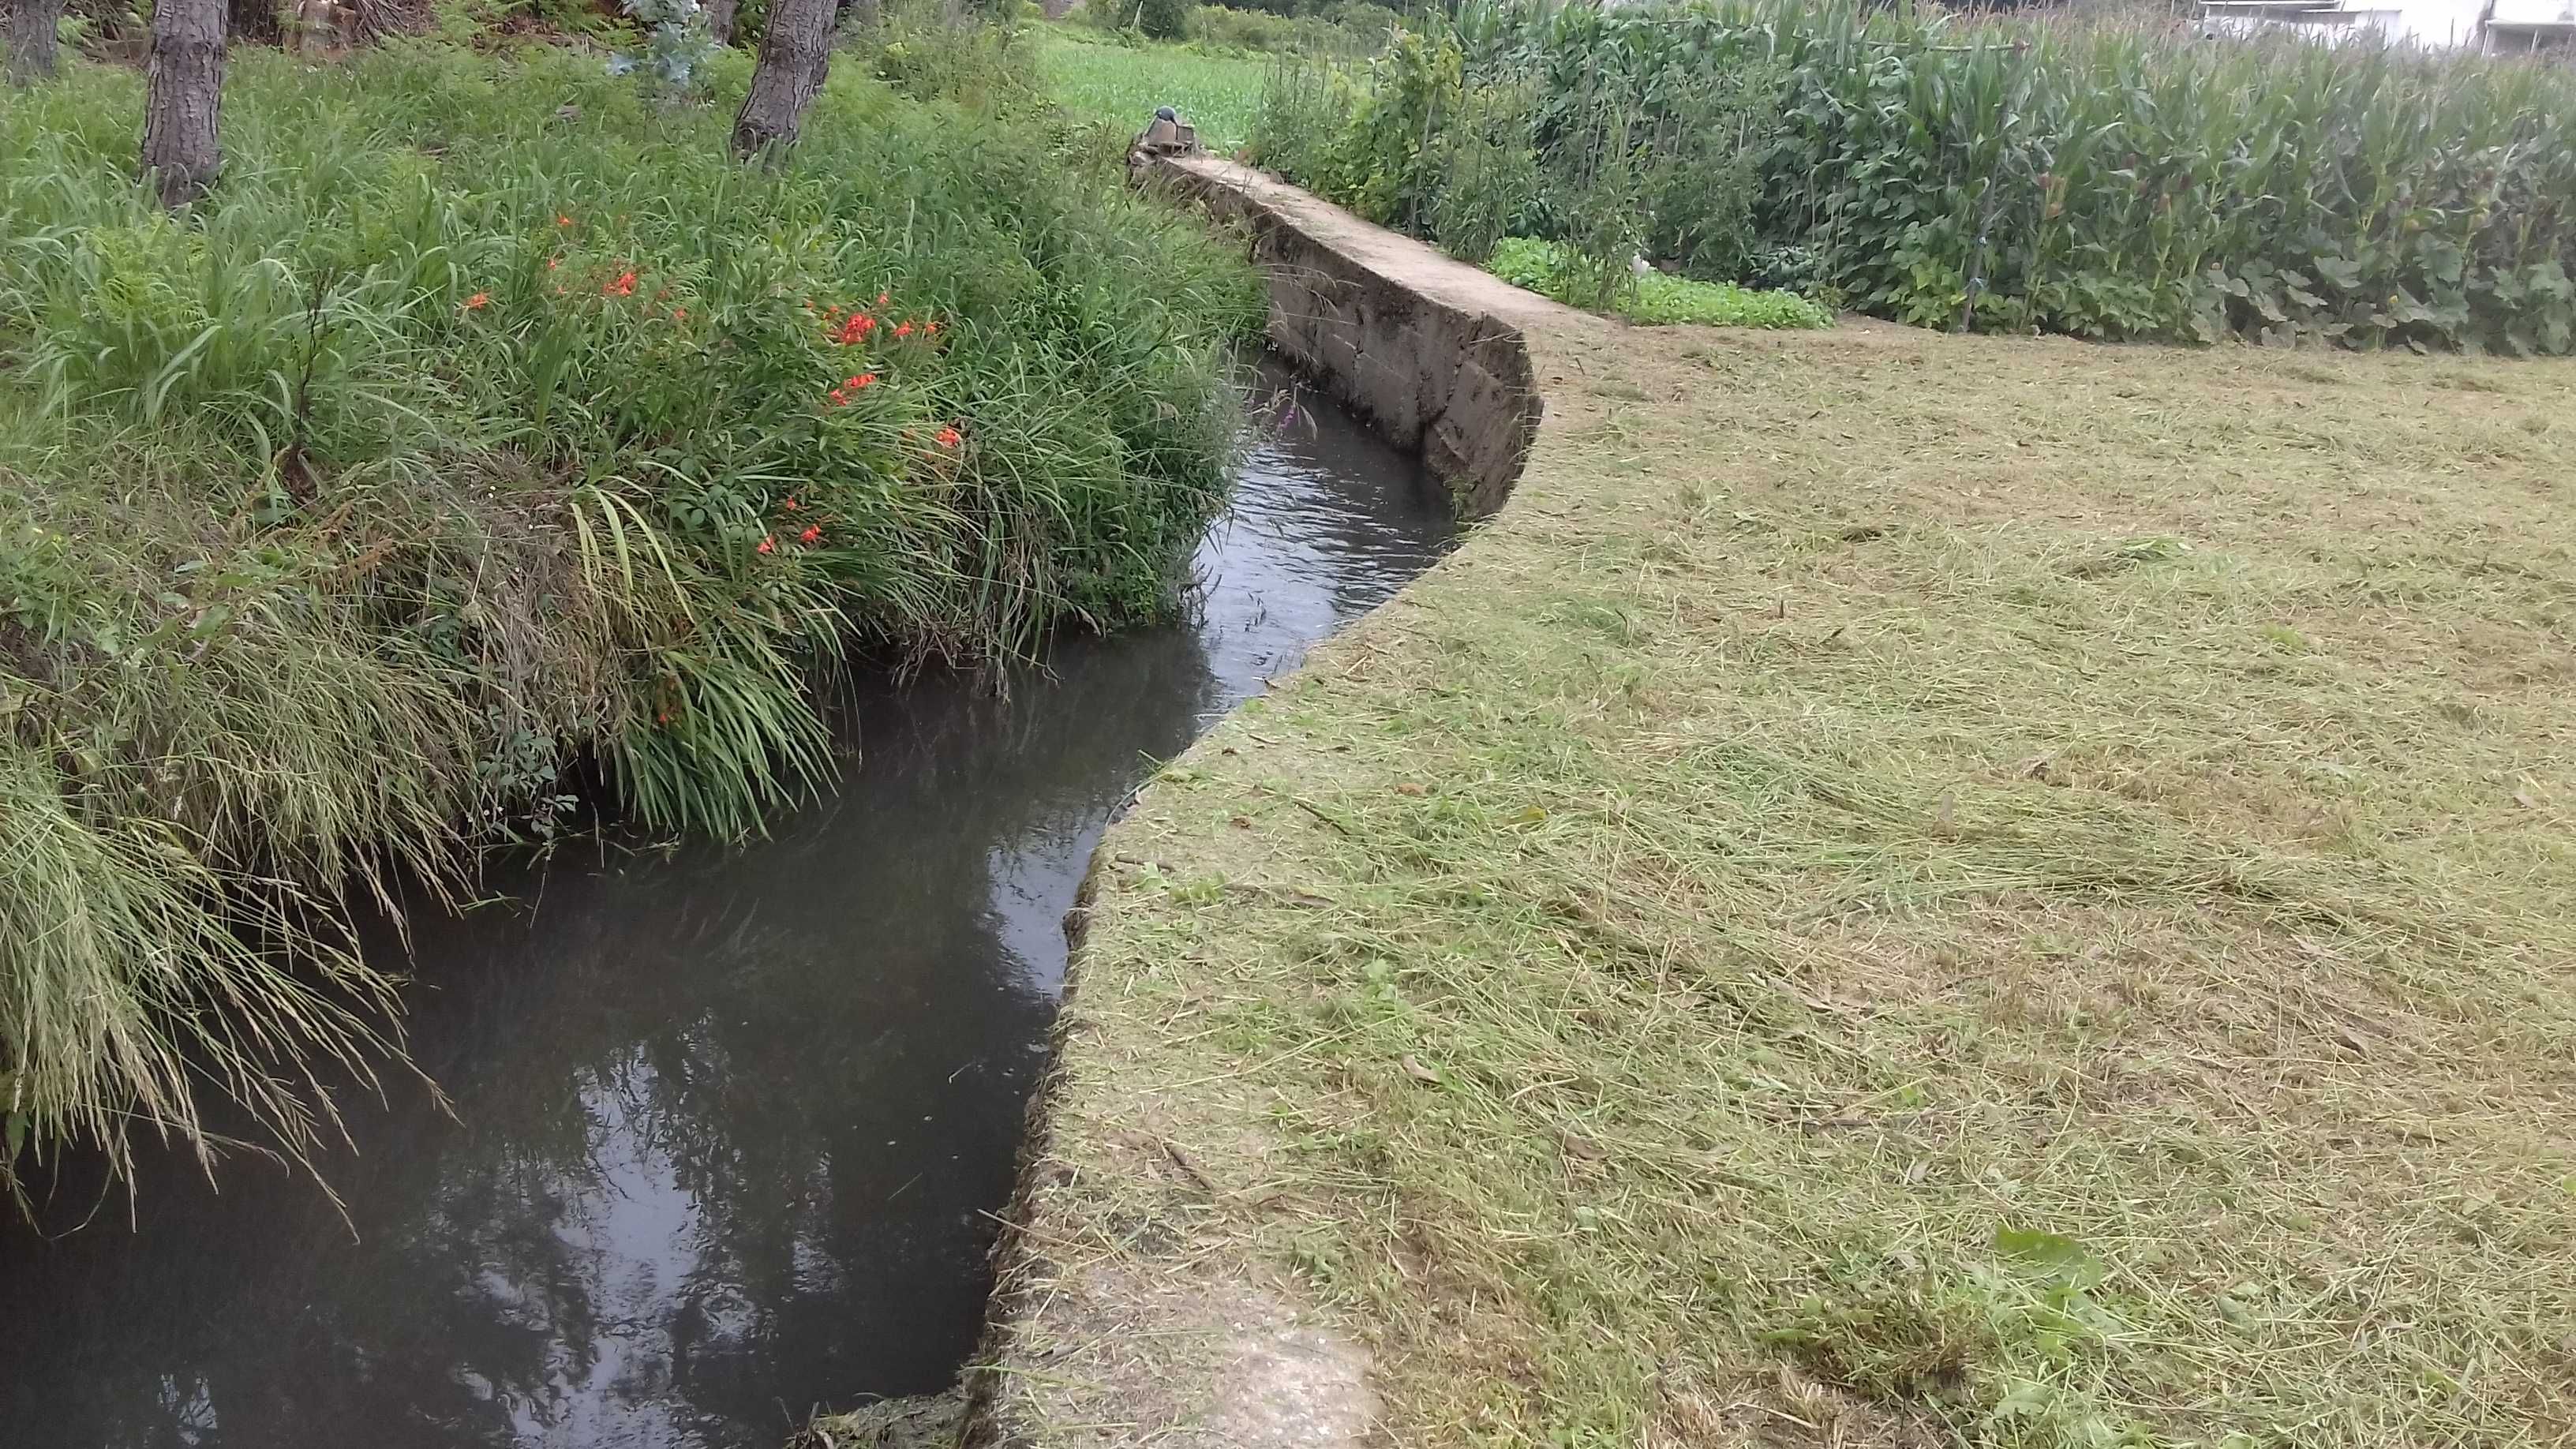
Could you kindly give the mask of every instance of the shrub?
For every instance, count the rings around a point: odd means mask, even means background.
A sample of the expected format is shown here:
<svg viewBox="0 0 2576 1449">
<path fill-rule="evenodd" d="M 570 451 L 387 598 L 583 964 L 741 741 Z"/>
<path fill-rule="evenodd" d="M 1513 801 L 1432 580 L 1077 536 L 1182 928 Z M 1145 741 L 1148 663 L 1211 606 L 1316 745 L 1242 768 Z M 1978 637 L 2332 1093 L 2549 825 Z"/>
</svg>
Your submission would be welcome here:
<svg viewBox="0 0 2576 1449">
<path fill-rule="evenodd" d="M 1695 324 L 1773 329 L 1823 328 L 1833 324 L 1830 310 L 1789 292 L 1753 290 L 1731 284 L 1696 281 L 1651 270 L 1608 281 L 1561 244 L 1517 236 L 1503 241 L 1494 250 L 1486 268 L 1507 282 L 1577 305 L 1599 306 L 1647 324 Z"/>
<path fill-rule="evenodd" d="M 1296 22 L 1286 16 L 1271 12 L 1204 4 L 1193 10 L 1188 30 L 1191 38 L 1201 44 L 1234 49 L 1270 51 L 1292 48 L 1300 30 Z"/>
<path fill-rule="evenodd" d="M 1132 5 L 1119 1 L 1125 24 L 1151 39 L 1174 40 L 1184 38 L 1188 31 L 1192 8 L 1191 0 L 1133 0 Z"/>
<path fill-rule="evenodd" d="M 149 205 L 130 180 L 137 76 L 89 66 L 0 110 L 0 486 L 0 985 L 0 1072 L 11 1084 L 8 1137 L 121 1144 L 136 1120 L 197 1134 L 199 1089 L 242 1096 L 292 1150 L 311 1142 L 328 1103 L 295 1087 L 314 1055 L 365 1060 L 390 987 L 347 949 L 350 888 L 391 900 L 396 875 L 459 888 L 481 843 L 554 823 L 575 757 L 596 758 L 611 796 L 645 827 L 743 833 L 828 766 L 806 679 L 855 648 L 976 663 L 1027 650 L 1051 627 L 1152 618 L 1172 610 L 1194 539 L 1222 504 L 1235 425 L 1225 351 L 1260 323 L 1250 273 L 1191 222 L 1128 196 L 1108 174 L 1069 166 L 1038 131 L 901 96 L 840 67 L 785 166 L 747 170 L 726 160 L 723 108 L 662 111 L 587 55 L 549 50 L 502 62 L 413 42 L 317 71 L 256 50 L 237 56 L 226 99 L 227 171 L 217 195 L 178 220 Z M 749 57 L 714 60 L 716 89 L 739 90 Z"/>
<path fill-rule="evenodd" d="M 1488 86 L 1466 91 L 1460 96 L 1457 117 L 1440 133 L 1442 182 L 1434 193 L 1429 220 L 1430 236 L 1455 257 L 1481 265 L 1501 240 L 1522 229 L 1539 199 L 1543 177 L 1530 133 L 1534 101 L 1526 86 Z"/>
</svg>

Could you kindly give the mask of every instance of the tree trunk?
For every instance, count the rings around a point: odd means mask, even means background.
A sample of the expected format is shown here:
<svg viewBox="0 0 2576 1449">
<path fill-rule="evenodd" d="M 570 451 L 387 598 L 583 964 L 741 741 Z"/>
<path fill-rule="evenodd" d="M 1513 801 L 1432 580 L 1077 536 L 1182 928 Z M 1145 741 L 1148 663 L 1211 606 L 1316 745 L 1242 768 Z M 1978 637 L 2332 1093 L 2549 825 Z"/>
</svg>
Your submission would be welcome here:
<svg viewBox="0 0 2576 1449">
<path fill-rule="evenodd" d="M 734 36 L 739 0 L 707 0 L 705 8 L 711 39 L 720 47 L 732 45 Z"/>
<path fill-rule="evenodd" d="M 176 208 L 201 197 L 212 184 L 219 168 L 218 110 L 225 59 L 225 0 L 156 0 L 152 15 L 150 48 L 146 74 L 147 98 L 141 157 L 145 174 L 156 181 L 164 207 Z"/>
<path fill-rule="evenodd" d="M 770 9 L 752 82 L 734 124 L 731 141 L 737 154 L 745 158 L 794 144 L 804 111 L 823 84 L 828 66 L 830 34 L 835 13 L 834 0 L 775 0 Z"/>
<path fill-rule="evenodd" d="M 57 31 L 64 6 L 63 0 L 5 0 L 6 12 L 0 14 L 0 37 L 5 37 L 8 52 L 7 79 L 10 85 L 23 87 L 56 74 Z"/>
<path fill-rule="evenodd" d="M 284 30 L 275 0 L 226 0 L 227 37 L 233 41 L 269 45 L 281 45 L 284 39 Z"/>
</svg>

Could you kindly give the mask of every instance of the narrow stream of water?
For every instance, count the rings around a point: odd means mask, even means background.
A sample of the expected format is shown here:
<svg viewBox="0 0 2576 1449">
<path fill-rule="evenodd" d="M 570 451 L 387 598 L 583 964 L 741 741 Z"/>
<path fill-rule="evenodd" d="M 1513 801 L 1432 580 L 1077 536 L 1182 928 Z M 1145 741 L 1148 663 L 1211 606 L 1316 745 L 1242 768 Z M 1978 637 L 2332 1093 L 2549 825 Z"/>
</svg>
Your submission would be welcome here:
<svg viewBox="0 0 2576 1449">
<path fill-rule="evenodd" d="M 946 678 L 862 689 L 846 725 L 863 755 L 839 789 L 752 848 L 601 860 L 587 849 L 492 884 L 524 903 L 419 924 L 410 1028 L 414 1056 L 454 1103 L 451 1117 L 413 1080 L 349 1105 L 355 1148 L 324 1165 L 346 1217 L 308 1179 L 236 1154 L 212 1190 L 175 1154 L 148 1160 L 132 1232 L 121 1196 L 75 1232 L 94 1197 L 63 1193 L 42 1236 L 0 1226 L 0 1444 L 13 1449 L 324 1449 L 545 1445 L 552 1449 L 774 1446 L 812 1407 L 943 1389 L 976 1340 L 988 1284 L 986 1261 L 1065 967 L 1061 924 L 1100 832 L 1147 772 L 1346 620 L 1376 604 L 1437 559 L 1448 530 L 1411 464 L 1319 398 L 1302 398 L 1247 464 L 1236 509 L 1198 551 L 1206 589 L 1197 625 L 1070 642 L 1005 696 Z"/>
</svg>

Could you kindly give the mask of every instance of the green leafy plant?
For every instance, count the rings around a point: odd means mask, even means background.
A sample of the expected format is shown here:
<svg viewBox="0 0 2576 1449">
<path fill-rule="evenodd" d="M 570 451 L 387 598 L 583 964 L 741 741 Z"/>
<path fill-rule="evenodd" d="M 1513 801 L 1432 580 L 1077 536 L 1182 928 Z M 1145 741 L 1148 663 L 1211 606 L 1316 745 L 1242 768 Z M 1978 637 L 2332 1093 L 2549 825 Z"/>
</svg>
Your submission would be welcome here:
<svg viewBox="0 0 2576 1449">
<path fill-rule="evenodd" d="M 1789 292 L 1754 290 L 1732 284 L 1702 282 L 1651 270 L 1631 276 L 1612 292 L 1609 308 L 1636 321 L 1652 324 L 1694 324 L 1775 329 L 1822 328 L 1832 325 L 1833 313 L 1817 303 Z M 1496 247 L 1486 269 L 1508 282 L 1578 306 L 1578 288 L 1588 282 L 1597 286 L 1561 244 L 1530 238 L 1509 238 Z"/>
</svg>

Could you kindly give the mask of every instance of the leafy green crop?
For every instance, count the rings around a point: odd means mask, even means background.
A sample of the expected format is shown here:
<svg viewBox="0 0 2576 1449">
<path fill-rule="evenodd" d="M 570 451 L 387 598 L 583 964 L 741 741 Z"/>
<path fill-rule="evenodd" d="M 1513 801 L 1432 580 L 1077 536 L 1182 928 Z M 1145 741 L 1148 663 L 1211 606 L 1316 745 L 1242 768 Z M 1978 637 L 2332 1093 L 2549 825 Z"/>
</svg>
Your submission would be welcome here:
<svg viewBox="0 0 2576 1449">
<path fill-rule="evenodd" d="M 2065 20 L 1959 19 L 1929 8 L 1862 11 L 1801 0 L 1707 0 L 1610 8 L 1519 0 L 1470 0 L 1454 23 L 1468 85 L 1531 80 L 1563 106 L 1615 84 L 1636 96 L 1652 122 L 1687 110 L 1700 76 L 1761 69 L 1779 77 L 1763 108 L 1785 122 L 1761 148 L 1756 226 L 1767 243 L 1812 248 L 1823 299 L 1921 325 L 2203 341 L 2234 331 L 2266 341 L 2326 340 L 2563 354 L 2576 348 L 2576 73 L 2541 62 L 2352 45 L 2194 40 L 2172 31 Z"/>
<path fill-rule="evenodd" d="M 1732 284 L 1703 282 L 1651 271 L 1635 277 L 1613 297 L 1612 310 L 1633 320 L 1651 324 L 1696 324 L 1774 329 L 1830 327 L 1833 314 L 1819 304 L 1789 292 L 1755 290 Z M 1504 281 L 1562 300 L 1571 300 L 1566 249 L 1559 244 L 1517 236 L 1499 243 L 1485 267 Z"/>
</svg>

